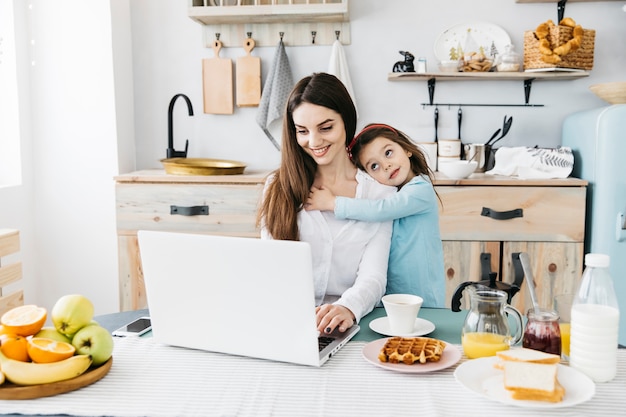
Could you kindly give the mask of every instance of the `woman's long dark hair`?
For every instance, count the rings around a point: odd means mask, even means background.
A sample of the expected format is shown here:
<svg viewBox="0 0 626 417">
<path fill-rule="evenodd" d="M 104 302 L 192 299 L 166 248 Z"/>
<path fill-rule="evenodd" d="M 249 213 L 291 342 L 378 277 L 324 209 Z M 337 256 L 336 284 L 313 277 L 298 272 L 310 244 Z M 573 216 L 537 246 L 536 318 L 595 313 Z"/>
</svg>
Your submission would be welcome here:
<svg viewBox="0 0 626 417">
<path fill-rule="evenodd" d="M 304 78 L 297 83 L 289 96 L 283 122 L 281 160 L 280 166 L 274 173 L 274 180 L 267 187 L 257 218 L 258 225 L 263 221 L 267 230 L 274 239 L 289 240 L 299 240 L 299 231 L 297 221 L 297 215 L 307 198 L 314 179 L 317 168 L 317 164 L 302 148 L 297 141 L 295 125 L 293 119 L 293 111 L 303 103 L 310 103 L 328 108 L 340 114 L 344 122 L 346 137 L 346 147 L 355 135 L 357 115 L 356 109 L 350 95 L 342 82 L 336 76 L 325 73 L 315 73 Z"/>
</svg>

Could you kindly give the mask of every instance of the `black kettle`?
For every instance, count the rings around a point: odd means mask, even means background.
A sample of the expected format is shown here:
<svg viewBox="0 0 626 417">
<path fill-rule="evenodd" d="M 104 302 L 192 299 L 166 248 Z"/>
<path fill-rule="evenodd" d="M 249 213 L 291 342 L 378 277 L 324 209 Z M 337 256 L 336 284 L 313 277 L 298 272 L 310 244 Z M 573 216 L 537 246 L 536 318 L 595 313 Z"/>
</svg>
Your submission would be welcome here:
<svg viewBox="0 0 626 417">
<path fill-rule="evenodd" d="M 479 281 L 469 281 L 461 283 L 455 290 L 451 302 L 451 310 L 457 312 L 461 311 L 460 307 L 462 295 L 465 288 L 470 286 L 483 287 L 487 287 L 500 290 L 507 293 L 507 303 L 510 304 L 513 297 L 521 288 L 524 278 L 524 272 L 519 257 L 519 253 L 513 253 L 512 256 L 515 274 L 515 281 L 511 284 L 497 280 L 497 272 L 490 272 L 490 263 L 491 257 L 489 253 L 483 253 L 481 256 L 481 264 L 483 275 L 483 280 Z"/>
</svg>

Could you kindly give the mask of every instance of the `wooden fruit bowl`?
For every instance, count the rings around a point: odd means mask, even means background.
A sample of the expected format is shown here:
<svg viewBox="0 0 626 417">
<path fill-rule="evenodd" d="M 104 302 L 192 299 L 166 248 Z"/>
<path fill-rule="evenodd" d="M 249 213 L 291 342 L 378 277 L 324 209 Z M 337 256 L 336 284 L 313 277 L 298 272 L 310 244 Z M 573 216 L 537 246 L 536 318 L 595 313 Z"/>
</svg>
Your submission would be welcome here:
<svg viewBox="0 0 626 417">
<path fill-rule="evenodd" d="M 108 361 L 96 368 L 91 368 L 81 375 L 71 379 L 52 383 L 29 386 L 24 386 L 16 385 L 7 381 L 0 386 L 0 399 L 5 400 L 15 400 L 32 399 L 60 394 L 76 390 L 83 387 L 91 384 L 103 378 L 109 371 L 112 365 L 113 360 L 112 356 Z"/>
</svg>

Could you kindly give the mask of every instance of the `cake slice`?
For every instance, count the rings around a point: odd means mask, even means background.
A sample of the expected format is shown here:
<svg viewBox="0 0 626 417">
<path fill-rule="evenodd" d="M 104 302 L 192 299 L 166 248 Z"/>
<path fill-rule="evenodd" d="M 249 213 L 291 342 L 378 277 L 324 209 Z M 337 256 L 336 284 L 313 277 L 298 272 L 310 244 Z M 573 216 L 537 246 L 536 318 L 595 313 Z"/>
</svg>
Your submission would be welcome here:
<svg viewBox="0 0 626 417">
<path fill-rule="evenodd" d="M 504 374 L 504 387 L 508 390 L 512 392 L 512 398 L 520 400 L 533 400 L 540 401 L 559 402 L 563 399 L 565 392 L 564 388 L 560 385 L 557 379 L 557 364 L 551 363 L 538 363 L 506 360 L 503 364 Z"/>
</svg>

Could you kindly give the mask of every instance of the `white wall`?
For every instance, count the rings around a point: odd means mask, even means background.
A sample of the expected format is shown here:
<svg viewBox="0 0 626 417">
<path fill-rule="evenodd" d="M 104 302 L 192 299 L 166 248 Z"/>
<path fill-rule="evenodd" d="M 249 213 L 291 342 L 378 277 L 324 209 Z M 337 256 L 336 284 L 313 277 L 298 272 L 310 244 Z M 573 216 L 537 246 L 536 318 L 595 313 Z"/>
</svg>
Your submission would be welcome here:
<svg viewBox="0 0 626 417">
<path fill-rule="evenodd" d="M 175 148 L 181 149 L 186 138 L 190 140 L 190 156 L 236 159 L 247 162 L 250 168 L 267 169 L 276 167 L 280 156 L 255 123 L 255 108 L 236 109 L 234 115 L 222 116 L 202 114 L 201 59 L 214 54 L 203 46 L 201 26 L 187 17 L 187 0 L 13 0 L 16 10 L 18 46 L 18 77 L 23 176 L 22 186 L 0 190 L 0 226 L 22 229 L 22 250 L 25 272 L 26 301 L 50 307 L 62 294 L 80 292 L 95 300 L 97 315 L 118 310 L 114 183 L 112 179 L 118 173 L 159 166 L 167 146 L 167 108 L 172 95 L 185 92 L 194 103 L 195 117 L 188 117 L 184 103 L 177 103 L 175 118 Z M 463 22 L 486 21 L 502 26 L 521 50 L 523 32 L 548 19 L 556 20 L 556 4 L 519 4 L 511 0 L 480 0 L 480 8 L 467 0 L 410 1 L 350 0 L 351 44 L 345 46 L 357 98 L 361 126 L 374 120 L 393 124 L 409 133 L 416 141 L 433 139 L 433 109 L 418 104 L 429 100 L 425 82 L 387 82 L 387 76 L 402 49 L 427 58 L 430 66 L 436 65 L 432 47 L 439 33 L 450 27 Z M 597 29 L 595 65 L 590 77 L 573 81 L 535 82 L 530 101 L 547 105 L 542 108 L 464 108 L 463 141 L 487 139 L 501 124 L 504 114 L 514 115 L 513 129 L 501 145 L 523 145 L 558 146 L 563 118 L 572 112 L 606 105 L 587 90 L 590 84 L 624 80 L 626 28 L 622 2 L 567 3 L 566 14 L 587 28 Z M 438 83 L 436 101 L 523 103 L 522 82 L 464 82 Z M 330 46 L 286 47 L 295 79 L 327 68 Z M 440 135 L 456 137 L 456 109 L 441 108 Z M 262 57 L 264 78 L 274 55 L 274 47 L 257 47 L 252 54 Z M 242 48 L 225 48 L 220 56 L 234 58 L 243 55 Z"/>
<path fill-rule="evenodd" d="M 119 158 L 123 162 L 130 158 L 131 163 L 119 163 L 126 170 L 134 169 L 132 104 L 132 81 L 128 48 L 118 59 L 126 59 L 126 67 L 114 57 L 113 42 L 130 45 L 130 18 L 127 0 L 57 0 L 14 0 L 19 61 L 20 122 L 22 127 L 23 184 L 0 192 L 0 211 L 2 227 L 19 228 L 22 234 L 22 259 L 25 271 L 24 275 L 25 301 L 51 308 L 60 296 L 70 293 L 83 293 L 94 302 L 97 314 L 118 311 L 118 278 L 113 177 L 118 173 L 118 140 L 126 140 L 130 145 L 120 146 L 126 155 Z M 117 21 L 125 24 L 113 39 L 112 6 Z M 131 114 L 130 120 L 118 114 L 118 110 Z M 124 73 L 116 78 L 115 70 Z"/>
<path fill-rule="evenodd" d="M 159 159 L 164 158 L 167 139 L 166 111 L 170 98 L 177 93 L 186 93 L 194 103 L 195 117 L 187 118 L 184 103 L 177 103 L 175 122 L 175 148 L 182 149 L 185 138 L 190 140 L 190 156 L 212 157 L 242 160 L 255 168 L 274 168 L 279 161 L 278 153 L 255 124 L 256 108 L 235 108 L 235 115 L 206 115 L 202 111 L 201 59 L 214 56 L 211 49 L 203 47 L 201 25 L 187 17 L 187 2 L 166 0 L 132 0 L 131 5 L 133 34 L 137 160 L 137 168 L 160 167 Z M 387 76 L 396 61 L 401 60 L 398 50 L 409 50 L 416 56 L 426 56 L 430 68 L 435 68 L 434 43 L 440 33 L 457 24 L 480 21 L 497 24 L 506 30 L 520 53 L 523 49 L 523 33 L 548 19 L 557 20 L 556 4 L 519 4 L 512 0 L 481 0 L 479 8 L 476 1 L 459 0 L 417 1 L 395 0 L 350 0 L 351 44 L 345 46 L 360 116 L 359 126 L 375 121 L 390 123 L 404 130 L 416 140 L 425 141 L 434 139 L 433 108 L 419 106 L 428 99 L 426 82 L 388 82 Z M 561 122 L 566 115 L 579 110 L 601 106 L 606 104 L 588 91 L 588 86 L 595 83 L 624 80 L 626 25 L 626 14 L 621 9 L 624 2 L 567 3 L 565 15 L 571 17 L 586 28 L 597 29 L 595 65 L 590 77 L 574 81 L 534 82 L 531 94 L 531 103 L 545 104 L 544 108 L 464 107 L 462 138 L 466 141 L 486 141 L 501 124 L 505 114 L 514 116 L 513 126 L 508 136 L 499 143 L 506 146 L 533 145 L 551 147 L 560 145 Z M 437 83 L 435 100 L 441 102 L 524 103 L 523 82 L 462 82 Z M 331 46 L 286 47 L 295 80 L 316 71 L 326 71 Z M 440 137 L 457 137 L 456 108 L 440 108 Z M 272 63 L 275 47 L 256 47 L 252 54 L 262 57 L 262 70 L 264 79 Z M 242 48 L 223 48 L 219 56 L 235 59 L 245 53 Z"/>
</svg>

